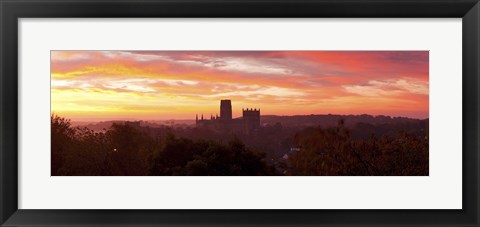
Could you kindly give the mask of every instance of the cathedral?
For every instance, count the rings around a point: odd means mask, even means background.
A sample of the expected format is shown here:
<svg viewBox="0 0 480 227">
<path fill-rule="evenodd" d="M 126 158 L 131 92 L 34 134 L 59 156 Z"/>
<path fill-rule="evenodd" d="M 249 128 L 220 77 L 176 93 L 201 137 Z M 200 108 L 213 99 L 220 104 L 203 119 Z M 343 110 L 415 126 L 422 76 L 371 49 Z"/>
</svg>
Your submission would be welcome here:
<svg viewBox="0 0 480 227">
<path fill-rule="evenodd" d="M 260 129 L 260 109 L 251 109 L 253 108 L 242 109 L 242 117 L 240 118 L 233 119 L 232 114 L 232 105 L 231 100 L 220 100 L 220 116 L 216 115 L 216 116 L 211 115 L 210 118 L 204 118 L 203 113 L 200 118 L 200 120 L 197 113 L 196 120 L 196 127 L 206 127 L 219 130 L 226 131 L 240 131 L 248 135 L 250 135 L 254 133 Z"/>
</svg>

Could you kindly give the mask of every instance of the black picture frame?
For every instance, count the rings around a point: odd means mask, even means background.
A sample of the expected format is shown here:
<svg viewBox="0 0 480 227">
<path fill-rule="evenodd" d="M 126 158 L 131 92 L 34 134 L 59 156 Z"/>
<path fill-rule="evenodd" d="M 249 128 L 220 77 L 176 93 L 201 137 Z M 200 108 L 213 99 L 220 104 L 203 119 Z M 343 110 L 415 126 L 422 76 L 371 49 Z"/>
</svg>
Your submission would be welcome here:
<svg viewBox="0 0 480 227">
<path fill-rule="evenodd" d="M 479 104 L 480 6 L 477 0 L 286 0 L 146 0 L 139 1 L 131 0 L 108 1 L 78 0 L 0 0 L 1 67 L 0 86 L 0 222 L 1 226 L 68 226 L 72 225 L 119 226 L 135 225 L 182 226 L 304 226 L 479 226 L 479 189 Z M 208 17 L 215 18 L 238 17 L 259 18 L 296 17 L 397 18 L 462 18 L 463 72 L 462 78 L 463 112 L 463 170 L 463 186 L 462 193 L 463 209 L 459 210 L 30 210 L 18 209 L 18 92 L 18 18 L 70 18 L 82 17 L 97 18 L 147 17 Z"/>
</svg>

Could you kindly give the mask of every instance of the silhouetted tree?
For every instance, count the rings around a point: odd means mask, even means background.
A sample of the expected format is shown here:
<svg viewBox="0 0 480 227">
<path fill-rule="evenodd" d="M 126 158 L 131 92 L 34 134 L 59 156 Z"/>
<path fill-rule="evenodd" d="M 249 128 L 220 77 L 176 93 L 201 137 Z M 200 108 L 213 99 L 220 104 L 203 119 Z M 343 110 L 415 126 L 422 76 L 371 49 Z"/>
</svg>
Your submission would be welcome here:
<svg viewBox="0 0 480 227">
<path fill-rule="evenodd" d="M 75 134 L 75 130 L 72 130 L 70 120 L 60 117 L 56 115 L 52 114 L 51 117 L 51 175 L 59 175 L 59 169 L 64 165 L 66 152 L 71 149 L 72 143 L 74 139 Z"/>
<path fill-rule="evenodd" d="M 344 127 L 344 122 L 340 121 L 337 127 L 324 129 L 320 127 L 312 128 L 308 128 L 298 133 L 295 137 L 295 143 L 300 148 L 299 152 L 290 156 L 286 167 L 288 175 L 327 175 L 331 176 L 342 175 L 350 176 L 357 175 L 428 175 L 428 140 L 420 136 L 415 136 L 405 133 L 399 133 L 398 138 L 392 138 L 385 136 L 378 138 L 372 134 L 369 139 L 355 141 L 350 139 L 350 130 Z"/>
<path fill-rule="evenodd" d="M 428 121 L 419 122 L 409 121 L 393 125 L 382 124 L 378 125 L 366 124 L 358 124 L 353 128 L 346 128 L 344 119 L 339 121 L 337 127 L 324 128 L 320 127 L 296 128 L 285 128 L 278 124 L 259 132 L 254 138 L 229 134 L 218 136 L 212 130 L 186 129 L 176 130 L 170 127 L 165 127 L 153 130 L 148 127 L 142 127 L 125 123 L 117 123 L 102 131 L 96 131 L 86 128 L 72 127 L 70 120 L 51 114 L 51 175 L 60 175 L 102 176 L 109 175 L 132 176 L 155 175 L 188 175 L 237 176 L 278 175 L 277 171 L 272 165 L 287 175 L 428 175 L 428 137 L 427 133 Z M 265 152 L 273 153 L 277 150 L 292 150 L 296 152 L 289 152 L 287 162 L 275 162 L 277 155 L 283 158 L 283 153 L 268 156 L 267 163 Z M 191 134 L 196 135 L 194 139 L 183 138 Z M 175 132 L 184 136 L 177 137 Z M 295 136 L 286 138 L 296 132 Z M 390 136 L 396 130 L 396 135 Z M 417 131 L 420 127 L 424 131 Z"/>
<path fill-rule="evenodd" d="M 153 167 L 151 171 L 151 175 L 201 175 L 224 176 L 240 176 L 263 175 L 275 175 L 274 169 L 266 164 L 262 159 L 263 157 L 246 148 L 240 140 L 236 139 L 229 142 L 228 147 L 217 142 L 211 141 L 194 141 L 183 138 L 177 139 L 174 135 L 169 135 L 164 148 L 155 159 Z"/>
<path fill-rule="evenodd" d="M 109 167 L 107 175 L 124 175 L 128 176 L 131 175 L 136 176 L 147 175 L 149 170 L 152 156 L 156 149 L 156 145 L 153 139 L 139 130 L 131 126 L 122 124 L 113 124 L 111 128 L 106 132 L 108 155 L 106 162 Z"/>
</svg>

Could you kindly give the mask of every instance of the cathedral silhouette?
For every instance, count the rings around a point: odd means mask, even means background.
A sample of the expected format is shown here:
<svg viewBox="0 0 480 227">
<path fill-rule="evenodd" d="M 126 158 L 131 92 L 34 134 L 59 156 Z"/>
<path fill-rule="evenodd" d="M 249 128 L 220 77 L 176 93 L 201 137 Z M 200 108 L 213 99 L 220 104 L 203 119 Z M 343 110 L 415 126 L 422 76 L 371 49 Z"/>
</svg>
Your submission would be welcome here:
<svg viewBox="0 0 480 227">
<path fill-rule="evenodd" d="M 254 134 L 256 132 L 260 129 L 260 109 L 252 108 L 242 109 L 242 117 L 240 118 L 233 119 L 232 114 L 232 104 L 231 100 L 220 100 L 220 116 L 216 115 L 216 116 L 211 115 L 209 119 L 203 117 L 203 113 L 200 118 L 200 120 L 197 113 L 196 118 L 196 127 L 204 127 L 218 130 L 229 131 L 240 131 L 248 135 Z"/>
</svg>

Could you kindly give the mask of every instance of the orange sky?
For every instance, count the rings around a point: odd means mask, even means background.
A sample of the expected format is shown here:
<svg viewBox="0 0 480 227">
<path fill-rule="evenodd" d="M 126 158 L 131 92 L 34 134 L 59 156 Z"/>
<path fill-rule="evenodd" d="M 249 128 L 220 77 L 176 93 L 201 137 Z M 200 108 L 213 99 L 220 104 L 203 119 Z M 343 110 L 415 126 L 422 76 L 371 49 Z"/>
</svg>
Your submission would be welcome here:
<svg viewBox="0 0 480 227">
<path fill-rule="evenodd" d="M 51 112 L 75 121 L 120 120 L 147 120 L 194 119 L 197 113 L 207 116 L 218 114 L 220 99 L 231 99 L 234 117 L 241 116 L 241 108 L 260 108 L 263 115 L 346 114 L 365 114 L 428 118 L 429 82 L 429 51 L 51 51 Z"/>
</svg>

